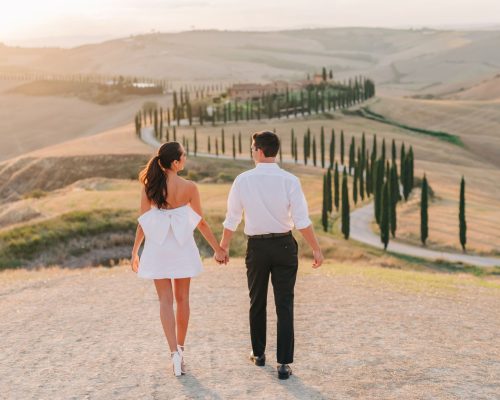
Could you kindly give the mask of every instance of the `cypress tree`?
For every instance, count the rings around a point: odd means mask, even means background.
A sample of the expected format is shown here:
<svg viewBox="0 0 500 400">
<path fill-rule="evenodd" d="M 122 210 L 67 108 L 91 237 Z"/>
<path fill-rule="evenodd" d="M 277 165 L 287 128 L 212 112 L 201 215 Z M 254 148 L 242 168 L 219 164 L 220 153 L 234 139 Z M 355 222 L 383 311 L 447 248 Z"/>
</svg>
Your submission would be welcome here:
<svg viewBox="0 0 500 400">
<path fill-rule="evenodd" d="M 316 168 L 317 162 L 316 145 L 315 135 L 313 138 L 312 145 L 313 160 L 313 164 Z"/>
<path fill-rule="evenodd" d="M 391 210 L 389 219 L 390 221 L 390 230 L 393 237 L 394 238 L 396 234 L 397 224 L 397 214 L 396 210 L 397 204 L 399 197 L 399 193 L 397 171 L 396 163 L 394 161 L 391 168 L 390 193 L 390 200 L 391 198 L 390 206 L 390 210 Z"/>
<path fill-rule="evenodd" d="M 294 134 L 294 130 L 292 127 L 291 132 L 291 154 L 293 159 L 295 156 L 295 149 L 294 147 L 295 143 Z"/>
<path fill-rule="evenodd" d="M 428 237 L 428 185 L 425 173 L 422 181 L 421 198 L 421 240 L 424 246 Z"/>
<path fill-rule="evenodd" d="M 333 202 L 332 183 L 332 179 L 331 170 L 332 169 L 328 168 L 326 178 L 327 176 L 327 209 L 328 213 L 331 213 L 333 209 Z"/>
<path fill-rule="evenodd" d="M 413 149 L 411 145 L 410 146 L 409 152 L 407 158 L 409 159 L 408 164 L 408 190 L 410 194 L 413 189 L 414 183 L 414 158 Z"/>
<path fill-rule="evenodd" d="M 351 176 L 352 172 L 353 167 L 354 169 L 355 159 L 355 139 L 353 135 L 351 138 L 351 142 L 349 152 L 349 173 Z"/>
<path fill-rule="evenodd" d="M 209 154 L 211 154 L 211 143 L 210 136 L 208 136 L 207 141 L 207 149 Z"/>
<path fill-rule="evenodd" d="M 383 138 L 382 145 L 381 153 L 381 157 L 383 161 L 383 162 L 385 166 L 386 156 L 386 149 L 385 138 Z"/>
<path fill-rule="evenodd" d="M 365 185 L 364 181 L 365 177 L 364 176 L 365 172 L 364 166 L 364 162 L 363 158 L 359 158 L 358 162 L 359 180 L 359 192 L 361 200 L 363 201 L 365 197 Z"/>
<path fill-rule="evenodd" d="M 238 138 L 238 152 L 241 156 L 242 152 L 242 140 L 241 131 L 239 131 Z"/>
<path fill-rule="evenodd" d="M 364 158 L 366 151 L 366 143 L 365 132 L 362 133 L 361 148 L 361 153 L 363 158 Z M 364 161 L 363 164 L 364 166 Z"/>
<path fill-rule="evenodd" d="M 307 153 L 307 135 L 304 135 L 303 140 L 304 143 L 303 144 L 304 162 L 304 165 L 307 165 L 308 156 Z"/>
<path fill-rule="evenodd" d="M 392 163 L 395 164 L 396 160 L 396 146 L 395 141 L 396 140 L 392 139 Z"/>
<path fill-rule="evenodd" d="M 323 191 L 322 212 L 322 223 L 323 229 L 326 233 L 328 230 L 328 221 L 327 200 L 327 195 L 328 197 L 327 190 L 327 177 L 325 173 L 323 176 Z"/>
<path fill-rule="evenodd" d="M 382 191 L 383 187 L 384 175 L 381 167 L 382 163 L 381 160 L 376 160 L 373 170 L 374 197 L 375 217 L 376 221 L 380 226 L 380 219 L 381 203 Z"/>
<path fill-rule="evenodd" d="M 373 139 L 373 144 L 371 156 L 371 161 L 372 169 L 375 164 L 375 162 L 377 158 L 377 138 L 376 134 L 374 134 Z M 372 176 L 373 174 L 373 169 L 372 171 Z"/>
<path fill-rule="evenodd" d="M 233 158 L 235 161 L 236 157 L 236 138 L 234 133 L 232 136 L 232 148 Z"/>
<path fill-rule="evenodd" d="M 339 163 L 335 162 L 334 179 L 334 204 L 337 211 L 339 210 L 340 194 L 339 196 L 340 188 L 339 177 L 338 164 Z"/>
<path fill-rule="evenodd" d="M 340 153 L 341 161 L 341 165 L 344 165 L 344 135 L 343 130 L 341 130 L 340 147 Z"/>
<path fill-rule="evenodd" d="M 194 156 L 198 155 L 197 154 L 198 143 L 197 140 L 197 131 L 195 127 L 194 129 Z"/>
<path fill-rule="evenodd" d="M 321 161 L 321 164 L 322 168 L 325 168 L 325 141 L 324 128 L 322 125 L 321 129 L 320 140 Z"/>
<path fill-rule="evenodd" d="M 295 163 L 296 165 L 299 160 L 299 157 L 297 141 L 297 136 L 295 136 Z"/>
<path fill-rule="evenodd" d="M 405 175 L 404 171 L 406 155 L 405 152 L 405 146 L 404 141 L 401 146 L 400 155 L 400 174 L 401 184 L 404 188 L 405 183 L 404 182 Z"/>
<path fill-rule="evenodd" d="M 347 175 L 344 167 L 344 171 L 342 185 L 342 217 L 341 221 L 342 225 L 342 232 L 345 239 L 349 239 L 350 227 L 350 213 L 349 209 L 348 186 Z"/>
<path fill-rule="evenodd" d="M 215 146 L 216 156 L 219 157 L 219 150 L 218 139 L 216 136 L 215 142 Z"/>
<path fill-rule="evenodd" d="M 333 128 L 332 127 L 330 146 L 330 168 L 333 168 L 335 155 L 335 132 Z"/>
<path fill-rule="evenodd" d="M 386 251 L 389 240 L 389 227 L 390 205 L 390 200 L 389 183 L 390 182 L 386 181 L 383 186 L 381 204 L 380 230 L 380 234 L 381 240 L 384 245 L 384 249 Z"/>
<path fill-rule="evenodd" d="M 465 206 L 465 183 L 464 176 L 462 176 L 460 188 L 459 214 L 459 236 L 461 245 L 464 252 L 466 251 L 466 233 L 467 225 L 466 227 Z"/>
<path fill-rule="evenodd" d="M 354 167 L 354 171 L 353 190 L 353 201 L 355 205 L 357 204 L 358 196 L 358 169 L 356 165 Z"/>
<path fill-rule="evenodd" d="M 225 154 L 225 133 L 223 127 L 221 130 L 221 146 L 222 154 Z"/>
<path fill-rule="evenodd" d="M 203 125 L 203 115 L 202 108 L 203 107 L 199 106 L 199 122 L 202 127 Z"/>
<path fill-rule="evenodd" d="M 173 129 L 173 141 L 177 141 L 177 137 L 176 126 L 174 126 Z"/>
</svg>

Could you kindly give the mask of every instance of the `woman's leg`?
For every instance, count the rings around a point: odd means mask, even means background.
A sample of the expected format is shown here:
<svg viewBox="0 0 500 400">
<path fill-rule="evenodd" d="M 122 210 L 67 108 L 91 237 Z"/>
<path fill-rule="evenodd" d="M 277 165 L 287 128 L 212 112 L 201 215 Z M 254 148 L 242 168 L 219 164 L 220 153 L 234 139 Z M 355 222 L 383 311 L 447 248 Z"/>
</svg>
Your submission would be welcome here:
<svg viewBox="0 0 500 400">
<path fill-rule="evenodd" d="M 176 312 L 177 330 L 177 340 L 179 345 L 184 346 L 188 325 L 190 313 L 189 298 L 190 282 L 190 278 L 185 278 L 181 279 L 174 279 L 174 291 L 176 304 L 177 308 Z"/>
<path fill-rule="evenodd" d="M 160 308 L 160 317 L 164 332 L 171 352 L 177 352 L 177 341 L 175 327 L 176 323 L 173 308 L 173 299 L 172 284 L 170 279 L 156 279 L 154 280 L 159 300 Z"/>
</svg>

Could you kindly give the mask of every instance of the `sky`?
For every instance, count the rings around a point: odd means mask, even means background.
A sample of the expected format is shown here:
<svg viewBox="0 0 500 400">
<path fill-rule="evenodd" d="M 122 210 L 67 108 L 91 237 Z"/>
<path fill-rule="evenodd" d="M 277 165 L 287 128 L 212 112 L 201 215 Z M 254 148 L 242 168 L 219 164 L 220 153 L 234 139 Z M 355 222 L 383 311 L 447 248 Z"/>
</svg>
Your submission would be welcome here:
<svg viewBox="0 0 500 400">
<path fill-rule="evenodd" d="M 397 0 L 183 0 L 0 0 L 0 41 L 6 44 L 37 45 L 72 45 L 149 32 L 175 32 L 198 29 L 241 30 L 271 30 L 305 28 L 358 26 L 373 27 L 439 27 L 443 28 L 452 27 L 473 28 L 494 26 L 500 29 L 500 0 L 415 0 L 411 2 Z"/>
</svg>

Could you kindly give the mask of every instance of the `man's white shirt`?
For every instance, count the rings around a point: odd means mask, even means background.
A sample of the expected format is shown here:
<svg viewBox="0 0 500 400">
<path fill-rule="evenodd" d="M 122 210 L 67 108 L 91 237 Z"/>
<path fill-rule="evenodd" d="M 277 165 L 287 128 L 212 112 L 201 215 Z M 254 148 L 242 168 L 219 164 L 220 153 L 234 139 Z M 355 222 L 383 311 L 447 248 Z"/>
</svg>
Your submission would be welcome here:
<svg viewBox="0 0 500 400">
<path fill-rule="evenodd" d="M 271 233 L 282 233 L 290 231 L 294 228 L 301 229 L 308 227 L 311 223 L 308 213 L 307 203 L 298 178 L 292 174 L 282 169 L 275 163 L 258 163 L 255 168 L 238 175 L 234 181 L 228 197 L 226 218 L 222 225 L 231 231 L 235 231 L 242 219 L 242 213 L 246 214 L 244 232 L 247 235 L 255 235 Z"/>
</svg>

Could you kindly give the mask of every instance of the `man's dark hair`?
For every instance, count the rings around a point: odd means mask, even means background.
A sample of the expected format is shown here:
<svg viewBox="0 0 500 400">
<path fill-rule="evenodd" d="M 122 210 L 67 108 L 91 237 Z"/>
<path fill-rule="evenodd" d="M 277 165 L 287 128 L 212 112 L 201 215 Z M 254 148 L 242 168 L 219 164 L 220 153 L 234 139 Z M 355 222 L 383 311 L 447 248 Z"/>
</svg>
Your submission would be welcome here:
<svg viewBox="0 0 500 400">
<path fill-rule="evenodd" d="M 275 157 L 278 153 L 280 146 L 280 141 L 278 136 L 274 133 L 270 131 L 263 131 L 259 132 L 255 132 L 252 136 L 254 143 L 255 147 L 261 149 L 266 157 Z"/>
</svg>

